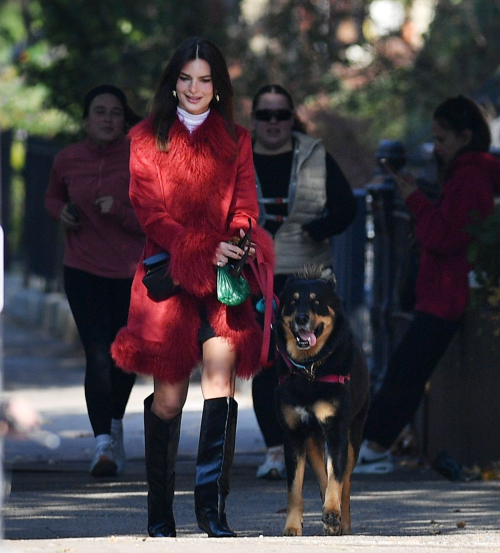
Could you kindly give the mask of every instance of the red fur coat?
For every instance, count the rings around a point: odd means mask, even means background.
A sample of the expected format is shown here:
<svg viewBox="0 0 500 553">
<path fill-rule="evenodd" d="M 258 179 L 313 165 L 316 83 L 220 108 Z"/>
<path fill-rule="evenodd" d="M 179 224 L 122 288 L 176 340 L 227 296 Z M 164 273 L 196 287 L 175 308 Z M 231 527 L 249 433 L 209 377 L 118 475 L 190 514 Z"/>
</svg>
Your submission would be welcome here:
<svg viewBox="0 0 500 553">
<path fill-rule="evenodd" d="M 178 119 L 171 127 L 169 153 L 157 151 L 150 119 L 144 121 L 131 130 L 130 183 L 130 197 L 140 223 L 147 237 L 144 258 L 163 250 L 171 252 L 171 276 L 180 282 L 183 291 L 165 301 L 157 303 L 149 299 L 142 281 L 144 270 L 140 262 L 133 282 L 128 324 L 120 330 L 111 348 L 112 355 L 117 364 L 126 371 L 150 374 L 161 380 L 173 382 L 186 378 L 201 360 L 201 350 L 197 337 L 200 324 L 200 307 L 204 308 L 211 325 L 217 335 L 229 339 L 237 352 L 237 376 L 247 379 L 259 370 L 259 355 L 262 336 L 249 299 L 238 307 L 227 307 L 216 299 L 216 271 L 212 261 L 218 243 L 239 235 L 240 228 L 247 229 L 249 217 L 252 221 L 252 239 L 264 253 L 264 258 L 274 264 L 273 240 L 257 223 L 258 211 L 250 135 L 245 129 L 237 126 L 237 144 L 230 136 L 220 115 L 212 110 L 204 123 L 191 134 Z"/>
</svg>

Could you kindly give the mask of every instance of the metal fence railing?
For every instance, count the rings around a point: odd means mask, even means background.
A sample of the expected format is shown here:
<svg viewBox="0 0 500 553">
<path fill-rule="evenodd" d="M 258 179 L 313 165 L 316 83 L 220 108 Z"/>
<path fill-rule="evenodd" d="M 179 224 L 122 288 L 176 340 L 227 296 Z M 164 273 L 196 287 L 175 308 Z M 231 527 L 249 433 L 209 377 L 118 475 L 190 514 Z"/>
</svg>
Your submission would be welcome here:
<svg viewBox="0 0 500 553">
<path fill-rule="evenodd" d="M 60 286 L 62 269 L 63 241 L 60 226 L 49 218 L 44 206 L 44 198 L 47 187 L 54 158 L 60 148 L 52 142 L 37 138 L 28 138 L 24 171 L 25 187 L 25 213 L 23 229 L 23 254 L 25 270 L 28 275 L 35 275 L 46 279 L 48 289 L 56 289 Z"/>
</svg>

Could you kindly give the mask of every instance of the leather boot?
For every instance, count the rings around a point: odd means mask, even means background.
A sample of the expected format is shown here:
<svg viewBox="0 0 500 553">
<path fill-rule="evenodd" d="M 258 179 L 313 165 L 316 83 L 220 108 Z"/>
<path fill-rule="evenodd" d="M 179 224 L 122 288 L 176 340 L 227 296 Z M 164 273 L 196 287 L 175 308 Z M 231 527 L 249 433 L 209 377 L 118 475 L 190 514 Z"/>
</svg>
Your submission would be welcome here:
<svg viewBox="0 0 500 553">
<path fill-rule="evenodd" d="M 164 421 L 152 412 L 151 408 L 154 396 L 152 394 L 144 400 L 145 456 L 146 462 L 146 471 L 148 486 L 148 534 L 152 537 L 176 537 L 176 531 L 173 513 L 173 503 L 175 484 L 175 465 L 178 448 L 182 413 L 169 421 Z"/>
<path fill-rule="evenodd" d="M 205 400 L 204 405 L 201 424 L 196 473 L 195 496 L 195 511 L 199 527 L 211 537 L 236 537 L 235 533 L 229 528 L 225 513 L 225 501 L 230 489 L 229 483 L 235 445 L 237 414 L 237 402 L 230 396 Z"/>
</svg>

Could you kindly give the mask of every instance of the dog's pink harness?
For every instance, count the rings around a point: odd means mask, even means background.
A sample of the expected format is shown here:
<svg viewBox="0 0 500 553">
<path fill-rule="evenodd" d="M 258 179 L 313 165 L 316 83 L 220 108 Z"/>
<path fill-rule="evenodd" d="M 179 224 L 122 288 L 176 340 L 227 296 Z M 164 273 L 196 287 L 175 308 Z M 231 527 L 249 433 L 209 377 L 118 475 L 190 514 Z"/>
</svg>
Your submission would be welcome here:
<svg viewBox="0 0 500 553">
<path fill-rule="evenodd" d="M 334 374 L 332 375 L 328 375 L 316 377 L 315 381 L 316 380 L 321 382 L 336 383 L 345 384 L 346 381 L 350 380 L 350 376 L 349 374 L 345 375 L 338 375 Z"/>
</svg>

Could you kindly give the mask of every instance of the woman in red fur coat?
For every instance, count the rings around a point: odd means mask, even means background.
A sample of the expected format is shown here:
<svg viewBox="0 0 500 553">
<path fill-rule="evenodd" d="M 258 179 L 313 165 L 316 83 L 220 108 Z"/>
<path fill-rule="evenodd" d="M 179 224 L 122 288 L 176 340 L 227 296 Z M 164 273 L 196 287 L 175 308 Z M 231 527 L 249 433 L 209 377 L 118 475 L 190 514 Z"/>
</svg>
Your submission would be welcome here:
<svg viewBox="0 0 500 553">
<path fill-rule="evenodd" d="M 145 400 L 145 438 L 148 487 L 148 534 L 153 537 L 176 536 L 172 510 L 175 467 L 182 409 L 187 396 L 190 373 L 202 362 L 201 386 L 204 398 L 195 484 L 195 509 L 199 527 L 213 537 L 232 537 L 236 534 L 229 528 L 224 510 L 234 450 L 237 408 L 234 398 L 235 376 L 250 378 L 259 368 L 259 347 L 262 337 L 249 299 L 237 307 L 229 307 L 219 302 L 216 295 L 216 267 L 226 265 L 229 259 L 239 259 L 244 253 L 231 239 L 242 236 L 248 228 L 248 219 L 252 220 L 252 240 L 267 261 L 274 263 L 272 239 L 257 223 L 258 211 L 250 134 L 233 121 L 233 90 L 224 58 L 216 46 L 204 38 L 194 37 L 180 46 L 164 71 L 154 98 L 150 116 L 131 131 L 130 198 L 147 238 L 144 259 L 162 251 L 170 252 L 170 274 L 181 286 L 181 292 L 164 301 L 156 302 L 149 298 L 142 282 L 144 268 L 140 262 L 133 283 L 128 325 L 119 332 L 112 348 L 112 356 L 123 370 L 154 375 L 154 393 Z"/>
</svg>

